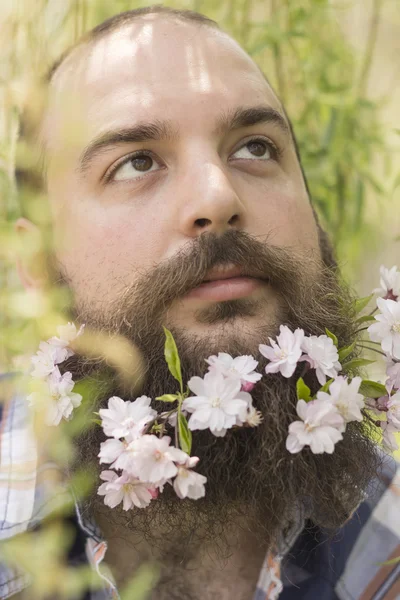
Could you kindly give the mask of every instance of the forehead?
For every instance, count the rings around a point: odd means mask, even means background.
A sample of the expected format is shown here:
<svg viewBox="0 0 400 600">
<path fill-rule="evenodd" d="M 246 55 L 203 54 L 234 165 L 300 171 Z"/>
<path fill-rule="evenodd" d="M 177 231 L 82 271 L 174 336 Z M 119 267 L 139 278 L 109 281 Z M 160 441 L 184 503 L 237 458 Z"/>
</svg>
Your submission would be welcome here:
<svg viewBox="0 0 400 600">
<path fill-rule="evenodd" d="M 182 125 L 195 125 L 192 118 L 194 111 L 198 118 L 199 127 L 203 127 L 202 118 L 211 119 L 221 111 L 245 105 L 267 104 L 276 109 L 282 110 L 279 101 L 261 72 L 252 60 L 232 38 L 216 29 L 199 24 L 149 16 L 73 51 L 55 75 L 51 88 L 46 137 L 48 143 L 57 145 L 57 138 L 73 137 L 75 143 L 114 127 L 120 127 L 149 118 L 179 120 Z M 72 135 L 70 127 L 73 123 L 75 131 Z"/>
</svg>

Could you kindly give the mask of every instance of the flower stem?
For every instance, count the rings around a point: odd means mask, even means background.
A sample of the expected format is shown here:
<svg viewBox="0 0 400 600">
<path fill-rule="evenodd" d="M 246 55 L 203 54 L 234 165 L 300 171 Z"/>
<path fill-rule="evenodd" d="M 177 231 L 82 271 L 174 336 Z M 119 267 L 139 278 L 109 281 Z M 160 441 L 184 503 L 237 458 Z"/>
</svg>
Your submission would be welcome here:
<svg viewBox="0 0 400 600">
<path fill-rule="evenodd" d="M 386 357 L 386 354 L 383 352 L 373 347 L 370 347 L 366 345 L 359 343 L 358 346 L 367 350 L 375 352 L 382 355 L 382 356 Z"/>
</svg>

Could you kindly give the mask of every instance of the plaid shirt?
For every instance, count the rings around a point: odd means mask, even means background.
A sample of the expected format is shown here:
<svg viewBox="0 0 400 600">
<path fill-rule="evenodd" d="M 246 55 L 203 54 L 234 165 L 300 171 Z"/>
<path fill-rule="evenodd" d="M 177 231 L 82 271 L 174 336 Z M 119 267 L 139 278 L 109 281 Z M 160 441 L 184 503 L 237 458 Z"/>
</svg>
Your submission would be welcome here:
<svg viewBox="0 0 400 600">
<path fill-rule="evenodd" d="M 400 563 L 389 565 L 379 564 L 400 555 L 400 472 L 397 464 L 388 456 L 379 475 L 371 484 L 365 500 L 352 517 L 333 538 L 299 514 L 298 520 L 275 554 L 268 554 L 263 565 L 253 600 L 336 600 L 400 600 Z M 4 540 L 37 526 L 53 510 L 49 498 L 49 474 L 56 469 L 54 465 L 41 462 L 26 401 L 23 397 L 15 396 L 11 399 L 0 404 L 0 540 Z M 80 509 L 76 504 L 76 514 L 72 519 L 77 533 L 70 558 L 75 563 L 89 562 L 102 579 L 102 587 L 88 591 L 85 600 L 116 600 L 119 596 L 111 576 L 103 561 L 107 546 L 95 524 L 83 519 Z M 0 562 L 0 599 L 6 599 L 29 586 L 31 576 L 20 569 Z M 0 375 L 0 382 L 6 382 L 10 377 Z"/>
</svg>

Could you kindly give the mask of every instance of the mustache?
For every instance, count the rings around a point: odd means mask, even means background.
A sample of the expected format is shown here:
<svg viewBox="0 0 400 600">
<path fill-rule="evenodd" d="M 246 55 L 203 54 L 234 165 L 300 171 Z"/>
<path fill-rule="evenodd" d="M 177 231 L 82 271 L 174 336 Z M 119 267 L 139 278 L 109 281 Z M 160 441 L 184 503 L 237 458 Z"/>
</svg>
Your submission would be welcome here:
<svg viewBox="0 0 400 600">
<path fill-rule="evenodd" d="M 302 263 L 294 258 L 293 254 L 285 248 L 276 247 L 260 241 L 243 231 L 231 230 L 220 236 L 210 233 L 203 234 L 193 241 L 189 247 L 185 247 L 172 258 L 159 264 L 126 289 L 122 302 L 134 297 L 135 303 L 151 306 L 158 312 L 166 309 L 175 300 L 183 296 L 203 282 L 212 268 L 233 265 L 241 268 L 243 275 L 264 279 L 281 292 L 290 295 L 295 293 L 302 268 Z"/>
</svg>

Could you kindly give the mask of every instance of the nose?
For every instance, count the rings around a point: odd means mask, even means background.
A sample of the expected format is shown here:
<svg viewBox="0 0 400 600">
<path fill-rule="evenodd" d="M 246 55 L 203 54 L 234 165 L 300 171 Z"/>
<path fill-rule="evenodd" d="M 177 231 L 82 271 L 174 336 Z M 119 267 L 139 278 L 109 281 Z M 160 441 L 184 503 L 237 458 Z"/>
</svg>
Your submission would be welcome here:
<svg viewBox="0 0 400 600">
<path fill-rule="evenodd" d="M 184 186 L 184 201 L 180 208 L 179 217 L 181 230 L 187 237 L 195 237 L 205 232 L 223 234 L 227 229 L 236 228 L 243 228 L 244 214 L 244 207 L 222 165 L 206 163 L 202 165 L 197 174 L 189 173 Z"/>
</svg>

